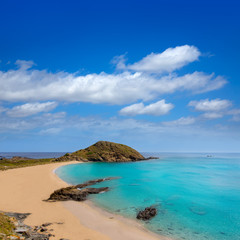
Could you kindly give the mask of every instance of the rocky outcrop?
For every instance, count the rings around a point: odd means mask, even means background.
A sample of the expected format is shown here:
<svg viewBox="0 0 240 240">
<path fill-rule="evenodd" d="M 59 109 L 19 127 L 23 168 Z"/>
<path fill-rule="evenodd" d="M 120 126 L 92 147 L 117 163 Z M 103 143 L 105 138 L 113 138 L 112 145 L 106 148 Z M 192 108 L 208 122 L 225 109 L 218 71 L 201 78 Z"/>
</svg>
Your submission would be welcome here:
<svg viewBox="0 0 240 240">
<path fill-rule="evenodd" d="M 50 196 L 46 201 L 64 201 L 71 200 L 78 201 L 82 201 L 86 200 L 89 194 L 97 194 L 105 192 L 109 190 L 109 188 L 108 187 L 92 188 L 86 188 L 87 186 L 94 185 L 101 182 L 115 179 L 117 178 L 110 177 L 108 178 L 106 178 L 94 180 L 89 181 L 82 184 L 80 184 L 73 186 L 68 187 L 59 189 L 53 192 Z"/>
<path fill-rule="evenodd" d="M 153 207 L 146 207 L 143 211 L 139 211 L 139 213 L 137 215 L 137 219 L 144 220 L 148 220 L 154 217 L 157 213 L 157 209 Z"/>
<path fill-rule="evenodd" d="M 7 236 L 7 235 L 0 233 L 0 239 L 6 240 L 9 239 L 15 240 L 19 239 L 32 240 L 49 240 L 49 237 L 55 236 L 53 234 L 49 233 L 48 229 L 46 228 L 46 224 L 48 227 L 50 223 L 43 224 L 39 226 L 35 226 L 34 228 L 25 224 L 24 225 L 24 220 L 31 214 L 27 213 L 6 212 L 0 212 L 9 217 L 9 221 L 10 221 L 14 224 L 15 228 L 13 234 Z"/>
<path fill-rule="evenodd" d="M 104 141 L 100 141 L 89 147 L 72 153 L 68 153 L 61 157 L 56 159 L 55 161 L 68 161 L 72 160 L 83 161 L 88 161 L 109 162 L 127 162 L 145 160 L 149 159 L 153 159 L 152 157 L 148 158 L 144 158 L 141 154 L 132 148 L 128 146 L 121 144 L 110 142 Z"/>
</svg>

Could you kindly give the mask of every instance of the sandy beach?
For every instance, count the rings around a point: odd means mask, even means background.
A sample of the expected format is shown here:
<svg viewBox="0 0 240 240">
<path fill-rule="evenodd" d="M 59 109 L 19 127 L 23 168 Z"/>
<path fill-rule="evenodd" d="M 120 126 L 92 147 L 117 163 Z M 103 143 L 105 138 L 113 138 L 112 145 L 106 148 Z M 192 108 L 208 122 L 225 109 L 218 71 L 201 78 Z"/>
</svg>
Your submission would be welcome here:
<svg viewBox="0 0 240 240">
<path fill-rule="evenodd" d="M 47 222 L 55 223 L 47 228 L 54 230 L 50 232 L 56 236 L 49 239 L 56 239 L 65 238 L 71 240 L 123 240 L 154 240 L 158 239 L 167 240 L 168 238 L 156 235 L 149 232 L 141 226 L 138 222 L 115 215 L 102 210 L 96 207 L 90 202 L 58 202 L 53 203 L 41 201 L 48 198 L 53 191 L 59 188 L 67 186 L 67 183 L 58 178 L 54 173 L 54 169 L 60 166 L 80 162 L 75 162 L 67 163 L 65 162 L 15 169 L 0 172 L 0 187 L 1 191 L 0 204 L 0 210 L 24 213 L 32 213 L 24 222 L 30 226 L 40 225 Z"/>
</svg>

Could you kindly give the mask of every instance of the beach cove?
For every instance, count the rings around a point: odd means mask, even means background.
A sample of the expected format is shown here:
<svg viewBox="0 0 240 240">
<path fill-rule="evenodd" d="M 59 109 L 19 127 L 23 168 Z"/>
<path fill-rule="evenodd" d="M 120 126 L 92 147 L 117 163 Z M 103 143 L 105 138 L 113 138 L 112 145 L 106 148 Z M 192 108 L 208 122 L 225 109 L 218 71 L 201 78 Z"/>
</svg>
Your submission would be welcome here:
<svg viewBox="0 0 240 240">
<path fill-rule="evenodd" d="M 240 199 L 240 188 L 237 179 L 240 179 L 240 154 L 216 154 L 189 153 L 163 154 L 151 153 L 151 155 L 157 156 L 161 159 L 146 161 L 122 163 L 91 163 L 70 165 L 61 167 L 56 170 L 56 174 L 62 179 L 68 183 L 73 185 L 93 179 L 106 178 L 110 176 L 119 178 L 112 180 L 97 184 L 96 187 L 109 187 L 111 190 L 103 194 L 89 196 L 90 200 L 99 207 L 113 213 L 119 214 L 129 219 L 135 220 L 138 212 L 148 206 L 154 206 L 159 213 L 149 221 L 142 222 L 144 226 L 155 233 L 179 240 L 200 240 L 204 239 L 213 240 L 238 240 L 240 235 L 239 229 L 240 217 L 239 205 Z"/>
<path fill-rule="evenodd" d="M 89 239 L 94 240 L 107 240 L 111 239 L 116 240 L 120 239 L 133 240 L 155 240 L 159 239 L 166 240 L 170 238 L 155 235 L 149 232 L 136 222 L 104 211 L 94 207 L 92 203 L 65 202 L 63 203 L 59 202 L 51 203 L 42 201 L 48 198 L 53 191 L 60 188 L 68 186 L 68 184 L 60 179 L 54 174 L 54 170 L 61 166 L 77 163 L 80 162 L 67 162 L 63 163 L 56 163 L 9 170 L 0 172 L 0 186 L 1 192 L 0 205 L 2 211 L 9 212 L 32 213 L 24 222 L 31 226 L 40 225 L 47 222 L 53 223 L 48 229 L 53 229 L 52 234 L 56 236 L 49 238 L 55 240 L 63 238 L 73 240 L 85 240 Z"/>
</svg>

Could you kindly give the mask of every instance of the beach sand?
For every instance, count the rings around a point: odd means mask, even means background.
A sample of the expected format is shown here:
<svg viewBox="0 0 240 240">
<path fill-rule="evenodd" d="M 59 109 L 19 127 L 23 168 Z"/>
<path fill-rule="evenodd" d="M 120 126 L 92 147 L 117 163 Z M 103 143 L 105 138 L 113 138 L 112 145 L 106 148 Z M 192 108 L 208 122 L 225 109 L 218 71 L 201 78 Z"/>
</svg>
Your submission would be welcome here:
<svg viewBox="0 0 240 240">
<path fill-rule="evenodd" d="M 65 162 L 14 169 L 0 172 L 0 210 L 24 213 L 32 213 L 24 222 L 31 226 L 40 225 L 48 222 L 55 223 L 47 228 L 54 230 L 50 232 L 56 236 L 49 238 L 53 240 L 63 238 L 71 240 L 131 240 L 153 240 L 160 239 L 165 240 L 169 239 L 151 233 L 142 227 L 138 222 L 109 213 L 96 207 L 90 202 L 75 202 L 71 201 L 65 202 L 45 202 L 41 200 L 47 199 L 52 192 L 57 189 L 68 186 L 69 185 L 57 177 L 54 173 L 54 169 L 60 166 L 80 162 L 73 162 L 67 163 Z"/>
</svg>

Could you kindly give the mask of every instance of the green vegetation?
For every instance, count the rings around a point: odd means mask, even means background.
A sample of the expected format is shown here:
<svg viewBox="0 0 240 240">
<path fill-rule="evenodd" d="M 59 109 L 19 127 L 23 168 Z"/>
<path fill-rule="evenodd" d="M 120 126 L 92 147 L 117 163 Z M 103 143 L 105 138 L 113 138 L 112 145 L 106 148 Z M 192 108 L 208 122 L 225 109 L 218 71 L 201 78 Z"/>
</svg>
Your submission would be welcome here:
<svg viewBox="0 0 240 240">
<path fill-rule="evenodd" d="M 0 213 L 0 240 L 3 239 L 7 239 L 7 236 L 9 236 L 15 233 L 14 232 L 15 227 L 13 223 L 10 218 L 10 217 L 7 216 L 2 213 Z"/>
<path fill-rule="evenodd" d="M 39 165 L 52 163 L 54 159 L 50 158 L 51 159 L 31 159 L 17 158 L 7 159 L 3 158 L 5 159 L 0 160 L 0 170 L 6 170 L 15 168 L 19 168 L 23 167 Z"/>
<path fill-rule="evenodd" d="M 71 153 L 67 153 L 63 156 L 58 158 L 38 159 L 30 159 L 22 157 L 14 157 L 10 159 L 0 158 L 0 171 L 3 170 L 39 165 L 67 161 L 88 161 L 111 162 L 124 162 L 144 160 L 144 157 L 140 153 L 128 146 L 121 144 L 110 142 L 104 141 L 100 141 L 92 145 L 87 148 Z"/>
<path fill-rule="evenodd" d="M 64 156 L 59 158 L 60 161 L 65 161 L 68 159 L 87 161 L 92 161 L 113 162 L 121 162 L 134 161 L 143 160 L 144 158 L 142 155 L 135 150 L 128 146 L 121 144 L 110 142 L 104 141 L 100 141 L 84 149 L 79 150 L 68 155 L 69 156 Z"/>
</svg>

